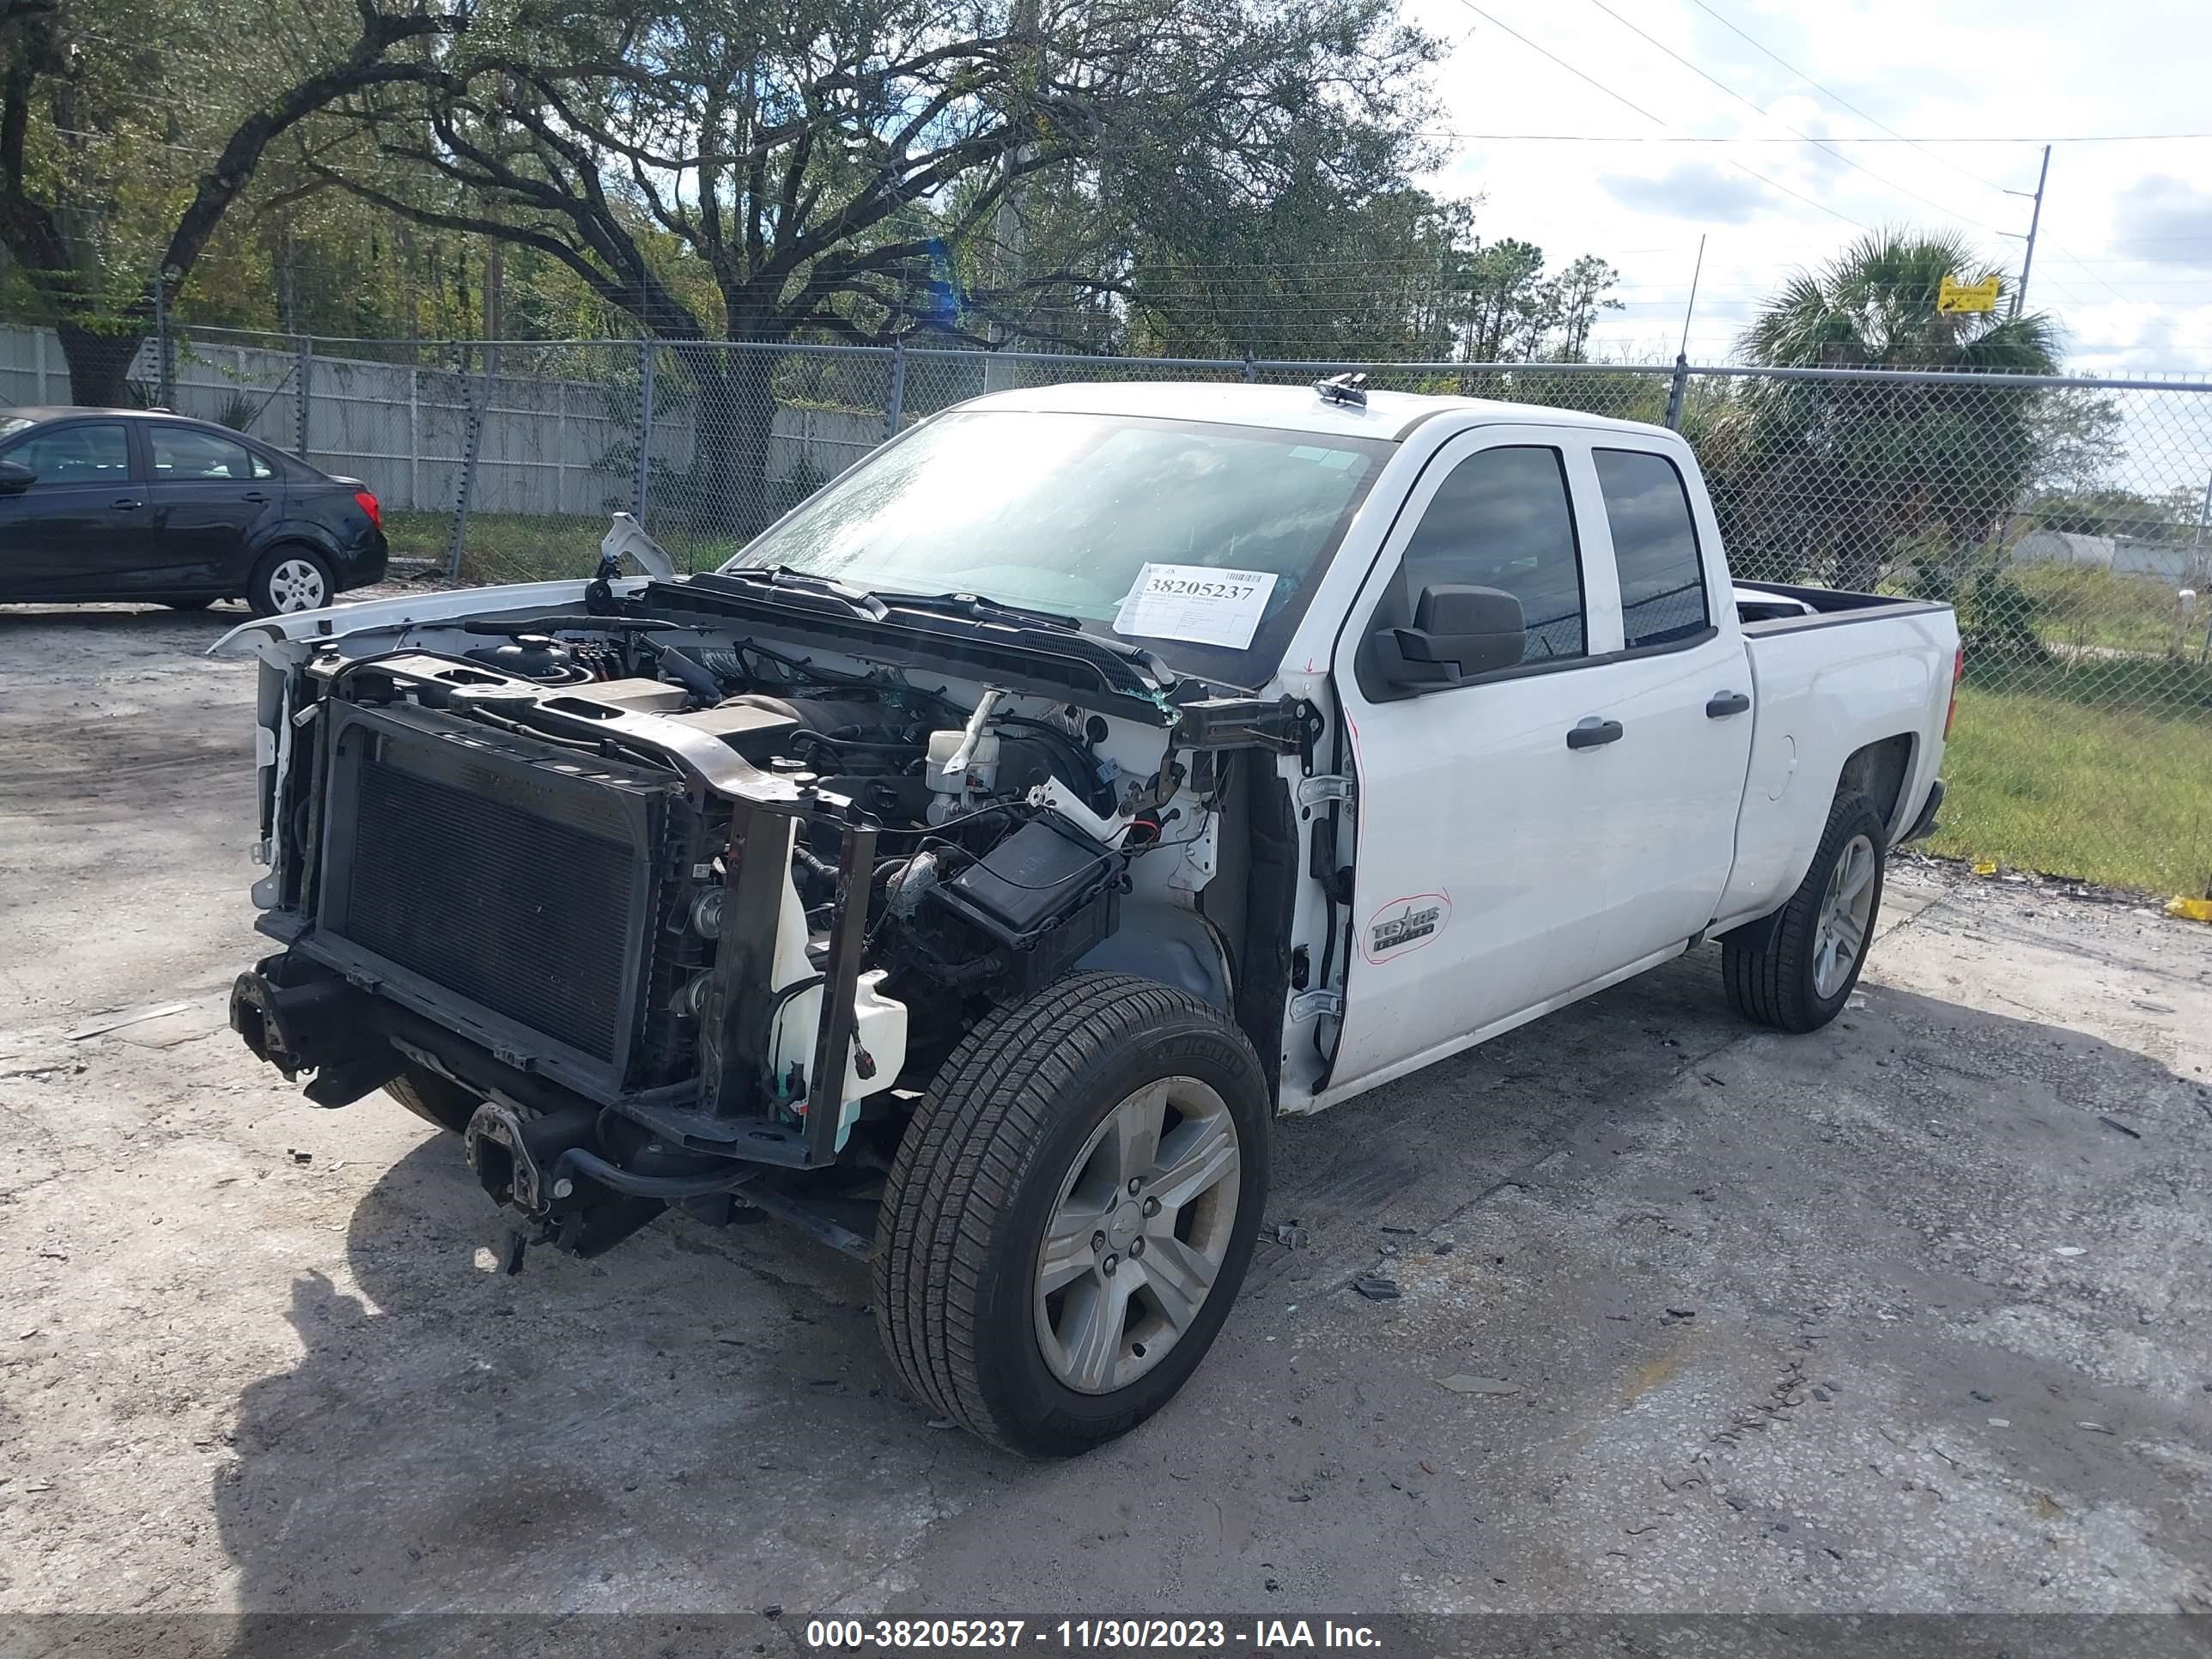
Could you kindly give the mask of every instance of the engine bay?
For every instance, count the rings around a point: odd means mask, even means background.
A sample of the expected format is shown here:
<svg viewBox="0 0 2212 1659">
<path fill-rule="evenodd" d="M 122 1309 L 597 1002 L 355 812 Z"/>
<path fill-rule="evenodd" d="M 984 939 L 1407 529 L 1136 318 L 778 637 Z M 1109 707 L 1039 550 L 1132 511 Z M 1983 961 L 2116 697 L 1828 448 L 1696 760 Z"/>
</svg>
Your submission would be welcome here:
<svg viewBox="0 0 2212 1659">
<path fill-rule="evenodd" d="M 818 648 L 713 617 L 629 612 L 478 617 L 353 635 L 310 654 L 285 689 L 270 805 L 271 876 L 256 893 L 295 946 L 606 1106 L 687 1094 L 708 1118 L 769 1117 L 802 1132 L 811 1101 L 838 1096 L 837 1151 L 865 1103 L 934 1067 L 985 1008 L 1024 997 L 1112 941 L 1127 908 L 1163 939 L 1194 992 L 1228 1002 L 1230 949 L 1202 913 L 1219 832 L 1219 755 L 1178 752 L 1171 710 L 1061 696 L 1010 675 L 1006 684 Z M 520 914 L 538 919 L 540 939 L 518 941 Z M 564 1000 L 580 983 L 597 988 L 574 1008 Z"/>
<path fill-rule="evenodd" d="M 835 660 L 696 625 L 648 628 L 625 618 L 556 618 L 519 623 L 469 623 L 467 635 L 493 636 L 458 653 L 432 649 L 338 668 L 329 679 L 348 695 L 407 699 L 551 744 L 684 774 L 696 768 L 702 738 L 741 763 L 757 794 L 762 783 L 799 811 L 789 874 L 811 932 L 826 933 L 836 893 L 838 840 L 848 822 L 874 825 L 883 847 L 869 880 L 872 938 L 886 952 L 948 984 L 1024 991 L 1066 964 L 1078 939 L 1039 945 L 1124 881 L 1130 863 L 1170 843 L 1165 827 L 1179 824 L 1200 803 L 1176 804 L 1183 769 L 1161 747 L 1151 769 L 1135 773 L 1105 750 L 1116 723 L 1078 707 L 993 686 L 918 679 L 910 671 L 855 659 Z M 709 785 L 732 775 L 705 769 Z M 1106 929 L 1090 917 L 1091 943 Z"/>
</svg>

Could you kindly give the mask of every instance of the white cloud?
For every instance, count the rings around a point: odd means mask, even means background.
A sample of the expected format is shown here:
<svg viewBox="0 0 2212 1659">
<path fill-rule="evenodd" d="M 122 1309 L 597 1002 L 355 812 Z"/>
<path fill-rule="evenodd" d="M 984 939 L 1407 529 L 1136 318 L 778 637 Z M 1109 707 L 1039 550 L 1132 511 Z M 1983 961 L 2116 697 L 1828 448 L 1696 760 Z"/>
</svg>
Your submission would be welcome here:
<svg viewBox="0 0 2212 1659">
<path fill-rule="evenodd" d="M 2143 264 L 2212 269 L 2212 194 L 2181 179 L 2161 175 L 2138 182 L 2120 194 L 2116 202 L 2116 222 L 2123 234 L 2123 244 L 2135 251 L 2133 257 Z"/>
<path fill-rule="evenodd" d="M 1469 133 L 1608 135 L 1622 143 L 1468 141 L 1437 188 L 1485 195 L 1481 232 L 1535 240 L 1559 264 L 1584 251 L 1608 258 L 1623 271 L 1625 309 L 1605 320 L 1598 343 L 1611 353 L 1673 356 L 1701 232 L 1709 238 L 1689 348 L 1693 358 L 1723 359 L 1759 301 L 1796 267 L 1820 264 L 1869 228 L 1893 224 L 1959 229 L 2015 272 L 2029 203 L 2003 192 L 2033 189 L 2040 142 L 1911 144 L 1844 141 L 1885 137 L 1866 115 L 1906 136 L 2033 140 L 2103 133 L 2212 131 L 2200 90 L 2212 77 L 2212 37 L 2202 0 L 2135 0 L 2127 9 L 2081 6 L 2076 0 L 2013 0 L 2000 15 L 1905 0 L 1846 0 L 1816 9 L 1793 0 L 1707 0 L 1712 8 L 1865 114 L 1846 110 L 1686 0 L 1607 0 L 1612 8 L 1767 112 L 1762 115 L 1669 58 L 1587 0 L 1481 0 L 1484 9 L 1666 123 L 1657 126 L 1450 0 L 1406 0 L 1417 21 L 1460 42 L 1437 82 L 1449 128 Z M 2055 149 L 2030 298 L 2067 328 L 2071 362 L 2100 371 L 2212 371 L 2212 198 L 2191 179 L 2212 179 L 2212 139 L 2147 143 L 2060 143 Z M 1791 129 L 1827 138 L 1849 162 L 1790 137 Z M 1651 141 L 1687 137 L 1762 140 L 1709 145 Z"/>
<path fill-rule="evenodd" d="M 1601 173 L 1598 182 L 1607 195 L 1632 211 L 1699 224 L 1746 224 L 1783 200 L 1774 191 L 1747 175 L 1698 161 L 1678 163 L 1656 177 L 1621 173 Z"/>
</svg>

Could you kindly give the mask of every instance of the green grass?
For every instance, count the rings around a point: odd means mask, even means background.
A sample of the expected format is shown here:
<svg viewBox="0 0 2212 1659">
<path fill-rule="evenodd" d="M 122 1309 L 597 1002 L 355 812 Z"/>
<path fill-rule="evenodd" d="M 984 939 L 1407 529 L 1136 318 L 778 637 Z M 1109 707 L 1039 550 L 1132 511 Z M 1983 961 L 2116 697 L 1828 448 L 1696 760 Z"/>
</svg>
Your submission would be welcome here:
<svg viewBox="0 0 2212 1659">
<path fill-rule="evenodd" d="M 470 516 L 464 542 L 462 573 L 465 579 L 484 583 L 591 576 L 596 565 L 599 542 L 607 529 L 606 517 L 476 513 Z M 383 519 L 392 557 L 444 563 L 453 518 L 447 512 L 387 509 Z M 727 559 L 741 544 L 730 538 L 699 537 L 672 529 L 660 538 L 682 569 L 711 569 Z"/>
<path fill-rule="evenodd" d="M 2117 572 L 2089 566 L 2031 563 L 2013 566 L 2008 574 L 2025 600 L 2029 624 L 2046 643 L 2073 653 L 2113 651 L 2162 655 L 2178 650 L 2188 656 L 2204 635 L 2204 598 L 2188 625 L 2178 625 L 2177 584 L 2148 574 Z"/>
<path fill-rule="evenodd" d="M 2165 716 L 2074 701 L 2055 690 L 1996 691 L 1970 684 L 1960 690 L 1957 718 L 1944 765 L 1949 791 L 1930 851 L 2168 895 L 2203 895 L 2212 877 L 2212 720 L 2181 710 Z"/>
</svg>

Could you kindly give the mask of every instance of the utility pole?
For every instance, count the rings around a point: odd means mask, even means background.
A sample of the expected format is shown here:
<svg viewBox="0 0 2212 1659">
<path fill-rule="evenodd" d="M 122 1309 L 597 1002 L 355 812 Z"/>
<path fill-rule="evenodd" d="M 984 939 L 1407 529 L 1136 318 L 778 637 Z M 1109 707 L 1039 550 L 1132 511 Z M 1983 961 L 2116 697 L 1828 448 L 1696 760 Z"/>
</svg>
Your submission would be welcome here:
<svg viewBox="0 0 2212 1659">
<path fill-rule="evenodd" d="M 2025 239 L 2025 249 L 2020 281 L 2013 296 L 2009 315 L 2017 319 L 2023 308 L 2031 271 L 2048 172 L 2051 146 L 2044 145 L 2038 185 L 2033 195 L 2033 204 L 2030 229 Z M 2027 198 L 2029 192 L 2006 191 L 2009 194 Z"/>
<path fill-rule="evenodd" d="M 1678 358 L 1686 359 L 1687 340 L 1702 270 L 1702 261 L 1707 239 L 1706 234 L 1701 233 L 1686 311 L 1681 343 L 1678 354 Z"/>
<path fill-rule="evenodd" d="M 1702 268 L 1702 260 L 1706 241 L 1705 233 L 1701 234 L 1692 279 L 1686 307 L 1683 333 L 1671 382 L 1664 422 L 1668 428 L 1679 431 L 1688 375 L 1686 347 Z"/>
<path fill-rule="evenodd" d="M 1002 307 L 1010 301 L 1012 285 L 1018 280 L 1023 258 L 1023 228 L 1015 193 L 1019 165 L 1027 146 L 1016 144 L 1004 155 L 1002 191 L 994 214 L 995 276 Z M 984 358 L 984 390 L 996 391 L 1012 388 L 1017 382 L 1017 365 L 994 352 Z M 1017 37 L 1036 33 L 1039 21 L 1039 0 L 1014 0 L 1009 33 Z M 993 336 L 1002 345 L 1011 342 L 1012 333 L 1002 319 L 993 326 Z M 1036 73 L 1042 84 L 1041 47 Z"/>
</svg>

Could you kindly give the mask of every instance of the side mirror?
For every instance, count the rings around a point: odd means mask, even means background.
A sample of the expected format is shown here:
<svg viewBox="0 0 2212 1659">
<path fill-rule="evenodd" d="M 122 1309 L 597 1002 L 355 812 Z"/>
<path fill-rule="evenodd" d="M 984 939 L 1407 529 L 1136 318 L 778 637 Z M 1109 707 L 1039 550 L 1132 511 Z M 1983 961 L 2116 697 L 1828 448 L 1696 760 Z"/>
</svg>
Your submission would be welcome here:
<svg viewBox="0 0 2212 1659">
<path fill-rule="evenodd" d="M 1416 604 L 1414 625 L 1379 629 L 1371 638 L 1382 678 L 1394 687 L 1413 691 L 1451 687 L 1476 676 L 1521 663 L 1525 651 L 1525 619 L 1520 599 L 1499 589 L 1465 585 L 1434 585 L 1423 589 Z"/>
<path fill-rule="evenodd" d="M 21 494 L 36 481 L 37 475 L 33 470 L 18 462 L 0 460 L 0 495 Z"/>
</svg>

